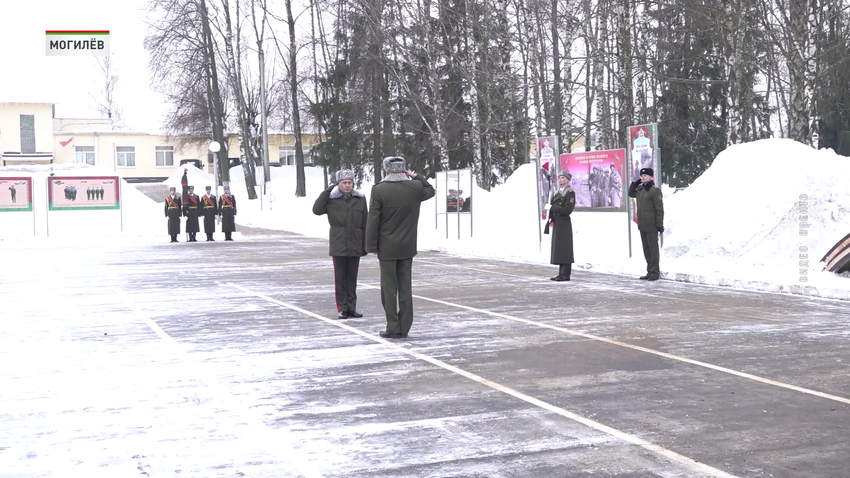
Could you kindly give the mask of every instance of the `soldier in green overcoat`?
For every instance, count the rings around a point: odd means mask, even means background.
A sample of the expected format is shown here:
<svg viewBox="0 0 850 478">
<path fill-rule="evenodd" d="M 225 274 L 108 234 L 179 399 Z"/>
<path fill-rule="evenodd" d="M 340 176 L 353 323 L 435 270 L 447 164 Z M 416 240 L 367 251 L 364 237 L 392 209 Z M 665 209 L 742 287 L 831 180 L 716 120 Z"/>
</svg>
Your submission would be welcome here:
<svg viewBox="0 0 850 478">
<path fill-rule="evenodd" d="M 551 239 L 551 254 L 550 263 L 559 265 L 559 271 L 557 276 L 550 278 L 554 281 L 570 281 L 572 263 L 574 263 L 573 234 L 570 216 L 575 207 L 576 196 L 574 191 L 570 186 L 571 174 L 566 171 L 561 171 L 558 177 L 558 188 L 554 193 L 547 208 L 549 213 L 552 238 Z"/>
<path fill-rule="evenodd" d="M 404 157 L 388 157 L 383 159 L 384 178 L 372 188 L 366 231 L 366 250 L 370 253 L 376 253 L 379 258 L 382 302 L 387 321 L 386 330 L 379 333 L 382 338 L 406 338 L 412 325 L 413 317 L 412 286 L 412 262 L 417 253 L 417 236 L 421 203 L 435 196 L 435 190 L 424 177 L 407 170 Z"/>
<path fill-rule="evenodd" d="M 336 304 L 339 320 L 353 317 L 358 318 L 364 316 L 356 308 L 357 297 L 356 290 L 360 261 L 361 257 L 366 255 L 365 242 L 365 233 L 368 210 L 365 196 L 354 188 L 354 175 L 352 169 L 338 171 L 336 176 L 337 184 L 333 184 L 319 195 L 313 206 L 313 213 L 317 215 L 326 215 L 330 226 L 329 239 L 329 254 L 332 258 L 334 271 Z"/>
<path fill-rule="evenodd" d="M 629 186 L 629 197 L 636 198 L 637 218 L 644 255 L 647 263 L 647 274 L 639 279 L 654 281 L 660 279 L 660 260 L 659 237 L 664 231 L 663 222 L 664 218 L 663 197 L 661 190 L 654 184 L 654 171 L 650 168 L 641 168 L 640 177 Z"/>
</svg>

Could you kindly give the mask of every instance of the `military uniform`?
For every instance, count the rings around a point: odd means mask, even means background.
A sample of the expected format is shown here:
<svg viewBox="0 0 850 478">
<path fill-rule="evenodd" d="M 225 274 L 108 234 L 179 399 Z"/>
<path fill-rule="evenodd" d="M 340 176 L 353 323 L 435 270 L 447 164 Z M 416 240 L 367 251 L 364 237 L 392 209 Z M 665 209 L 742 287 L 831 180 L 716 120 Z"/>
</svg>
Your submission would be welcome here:
<svg viewBox="0 0 850 478">
<path fill-rule="evenodd" d="M 229 188 L 225 188 L 224 194 L 219 199 L 219 214 L 222 219 L 222 232 L 224 232 L 226 241 L 232 241 L 231 233 L 235 231 L 235 217 L 237 212 L 235 196 L 231 195 Z"/>
<path fill-rule="evenodd" d="M 199 222 L 200 208 L 200 199 L 193 191 L 193 187 L 190 186 L 190 190 L 187 196 L 187 200 L 184 206 L 184 214 L 187 218 L 186 223 L 186 231 L 189 235 L 189 242 L 197 242 L 196 235 L 200 230 Z"/>
<path fill-rule="evenodd" d="M 621 207 L 622 191 L 622 180 L 618 172 L 612 167 L 610 174 L 610 184 L 609 188 L 610 194 L 610 204 L 612 207 L 619 208 Z"/>
<path fill-rule="evenodd" d="M 180 219 L 182 215 L 181 199 L 177 196 L 175 191 L 172 187 L 172 194 L 165 197 L 165 207 L 164 209 L 165 215 L 168 219 L 168 233 L 171 237 L 171 243 L 178 242 L 177 237 L 180 233 Z"/>
<path fill-rule="evenodd" d="M 551 242 L 550 263 L 559 265 L 559 272 L 557 276 L 550 278 L 555 281 L 570 281 L 571 267 L 574 262 L 573 235 L 571 220 L 570 216 L 575 207 L 576 199 L 575 191 L 568 185 L 561 189 L 557 189 L 550 202 L 549 211 L 550 222 L 546 225 L 551 227 Z M 571 181 L 571 173 L 563 172 L 558 175 Z"/>
<path fill-rule="evenodd" d="M 207 193 L 201 198 L 202 214 L 204 218 L 204 231 L 207 237 L 207 241 L 214 241 L 213 236 L 216 226 L 215 219 L 219 212 L 219 210 L 216 197 L 210 193 L 211 188 L 207 186 Z"/>
<path fill-rule="evenodd" d="M 365 196 L 360 192 L 352 189 L 351 194 L 343 194 L 338 185 L 333 185 L 320 194 L 313 206 L 313 213 L 317 215 L 327 214 L 330 227 L 329 240 L 329 254 L 332 258 L 334 270 L 336 304 L 340 319 L 363 316 L 356 309 L 357 296 L 356 289 L 361 257 L 366 255 L 365 242 L 365 234 L 368 212 Z M 353 173 L 350 169 L 337 172 L 337 182 L 349 180 L 353 181 Z"/>
<path fill-rule="evenodd" d="M 382 181 L 372 188 L 366 231 L 366 251 L 372 253 L 377 253 L 380 265 L 382 302 L 387 320 L 386 330 L 381 332 L 381 336 L 391 338 L 406 338 L 411 327 L 413 319 L 412 286 L 412 261 L 417 252 L 417 242 L 418 224 L 421 203 L 435 196 L 435 191 L 425 178 L 417 175 L 410 179 L 405 172 L 405 160 L 400 157 L 386 157 L 383 162 L 383 168 L 386 174 Z"/>
<path fill-rule="evenodd" d="M 658 235 L 664 231 L 663 223 L 664 215 L 662 191 L 651 181 L 642 184 L 639 178 L 629 186 L 629 197 L 636 198 L 636 210 L 639 230 L 644 253 L 647 264 L 647 274 L 639 278 L 646 280 L 658 280 L 660 276 L 660 253 L 658 239 Z M 639 173 L 654 176 L 652 168 L 642 168 Z"/>
</svg>

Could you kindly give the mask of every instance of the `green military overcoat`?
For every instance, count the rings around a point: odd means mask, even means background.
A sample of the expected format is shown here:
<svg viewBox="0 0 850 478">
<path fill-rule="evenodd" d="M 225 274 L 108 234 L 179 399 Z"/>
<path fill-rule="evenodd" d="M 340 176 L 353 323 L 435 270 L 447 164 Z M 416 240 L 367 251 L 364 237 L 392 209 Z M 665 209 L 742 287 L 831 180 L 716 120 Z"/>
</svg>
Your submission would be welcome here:
<svg viewBox="0 0 850 478">
<path fill-rule="evenodd" d="M 379 260 L 399 260 L 413 258 L 417 253 L 417 237 L 421 203 L 435 196 L 435 190 L 424 177 L 418 175 L 409 180 L 399 181 L 383 181 L 372 187 L 366 231 L 366 250 L 370 253 L 377 253 Z"/>
<path fill-rule="evenodd" d="M 662 194 L 661 190 L 654 184 L 654 180 L 645 184 L 637 182 L 633 182 L 630 186 L 629 191 L 629 196 L 636 199 L 636 210 L 638 229 L 644 232 L 658 232 L 659 228 L 663 227 L 664 221 L 664 212 Z"/>
<path fill-rule="evenodd" d="M 338 186 L 334 186 L 323 191 L 316 200 L 313 207 L 313 213 L 317 215 L 327 214 L 328 221 L 330 226 L 329 239 L 329 256 L 361 257 L 366 255 L 366 243 L 365 234 L 368 215 L 366 197 L 360 192 L 353 189 L 348 199 L 344 198 Z"/>
</svg>

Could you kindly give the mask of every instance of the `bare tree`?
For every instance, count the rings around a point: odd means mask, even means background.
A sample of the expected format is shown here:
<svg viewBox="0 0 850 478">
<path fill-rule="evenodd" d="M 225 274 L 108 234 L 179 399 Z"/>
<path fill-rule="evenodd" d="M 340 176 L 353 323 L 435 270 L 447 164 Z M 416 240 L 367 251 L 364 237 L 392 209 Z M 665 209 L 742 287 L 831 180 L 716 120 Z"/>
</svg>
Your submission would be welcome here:
<svg viewBox="0 0 850 478">
<path fill-rule="evenodd" d="M 123 109 L 120 104 L 116 99 L 116 90 L 119 79 L 111 52 L 108 56 L 98 56 L 96 59 L 100 74 L 98 77 L 99 91 L 97 96 L 89 95 L 96 102 L 96 109 L 98 113 L 112 120 L 112 129 L 120 129 L 124 127 L 123 114 Z"/>
</svg>

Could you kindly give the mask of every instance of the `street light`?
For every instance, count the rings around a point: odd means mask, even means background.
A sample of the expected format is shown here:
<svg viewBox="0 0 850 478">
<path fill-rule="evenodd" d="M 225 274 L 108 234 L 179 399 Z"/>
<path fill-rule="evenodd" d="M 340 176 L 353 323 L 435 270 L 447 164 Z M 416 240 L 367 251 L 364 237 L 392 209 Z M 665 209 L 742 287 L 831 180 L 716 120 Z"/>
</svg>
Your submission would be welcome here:
<svg viewBox="0 0 850 478">
<path fill-rule="evenodd" d="M 213 170 L 214 177 L 215 193 L 217 197 L 219 195 L 218 184 L 218 162 L 217 153 L 221 150 L 221 145 L 216 141 L 212 141 L 209 145 L 209 151 L 213 153 L 213 157 L 214 171 Z"/>
</svg>

